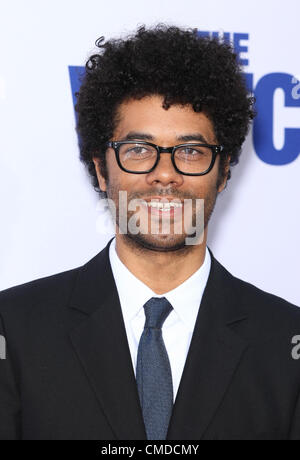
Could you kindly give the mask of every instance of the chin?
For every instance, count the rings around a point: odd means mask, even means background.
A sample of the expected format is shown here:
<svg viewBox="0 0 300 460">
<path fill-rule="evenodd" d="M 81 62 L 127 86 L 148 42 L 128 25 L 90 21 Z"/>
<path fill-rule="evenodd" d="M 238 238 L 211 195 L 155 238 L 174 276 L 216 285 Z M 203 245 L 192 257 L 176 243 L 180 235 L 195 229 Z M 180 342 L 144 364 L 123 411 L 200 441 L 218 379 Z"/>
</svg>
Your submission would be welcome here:
<svg viewBox="0 0 300 460">
<path fill-rule="evenodd" d="M 184 235 L 152 235 L 140 233 L 136 235 L 132 234 L 123 235 L 128 239 L 128 243 L 140 248 L 141 249 L 160 252 L 173 252 L 189 248 L 187 247 L 185 242 L 186 236 Z"/>
</svg>

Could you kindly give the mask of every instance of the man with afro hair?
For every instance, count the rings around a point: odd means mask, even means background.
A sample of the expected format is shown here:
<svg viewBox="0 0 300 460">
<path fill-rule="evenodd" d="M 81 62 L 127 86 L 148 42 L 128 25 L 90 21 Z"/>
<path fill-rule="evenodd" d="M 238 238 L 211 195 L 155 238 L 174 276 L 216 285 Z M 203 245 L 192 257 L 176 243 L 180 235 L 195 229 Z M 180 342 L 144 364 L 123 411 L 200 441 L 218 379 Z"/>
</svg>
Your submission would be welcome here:
<svg viewBox="0 0 300 460">
<path fill-rule="evenodd" d="M 248 92 L 240 64 L 230 44 L 213 38 L 201 37 L 196 30 L 158 24 L 153 27 L 140 26 L 135 33 L 121 39 L 97 39 L 97 52 L 89 57 L 76 104 L 80 158 L 86 167 L 94 188 L 111 213 L 115 226 L 115 235 L 103 250 L 81 267 L 8 289 L 0 293 L 0 334 L 5 341 L 6 350 L 5 359 L 0 359 L 0 439 L 181 440 L 243 440 L 300 439 L 300 310 L 286 301 L 233 276 L 216 259 L 207 245 L 208 225 L 218 196 L 226 187 L 231 175 L 231 168 L 238 163 L 243 143 L 255 114 L 253 97 Z"/>
</svg>

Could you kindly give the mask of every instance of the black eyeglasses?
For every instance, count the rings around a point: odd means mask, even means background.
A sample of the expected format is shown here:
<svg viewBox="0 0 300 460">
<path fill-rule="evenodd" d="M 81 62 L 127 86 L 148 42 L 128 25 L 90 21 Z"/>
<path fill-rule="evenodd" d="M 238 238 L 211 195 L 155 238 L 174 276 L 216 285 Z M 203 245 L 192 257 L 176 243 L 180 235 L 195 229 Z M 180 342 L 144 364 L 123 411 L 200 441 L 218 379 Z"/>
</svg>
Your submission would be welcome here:
<svg viewBox="0 0 300 460">
<path fill-rule="evenodd" d="M 106 147 L 114 149 L 117 162 L 120 168 L 127 173 L 140 174 L 144 174 L 152 172 L 159 162 L 161 153 L 167 153 L 171 154 L 172 163 L 176 171 L 181 174 L 192 176 L 201 176 L 209 173 L 215 164 L 216 156 L 223 151 L 223 146 L 198 143 L 194 143 L 182 144 L 166 148 L 144 141 L 111 141 L 106 143 Z"/>
</svg>

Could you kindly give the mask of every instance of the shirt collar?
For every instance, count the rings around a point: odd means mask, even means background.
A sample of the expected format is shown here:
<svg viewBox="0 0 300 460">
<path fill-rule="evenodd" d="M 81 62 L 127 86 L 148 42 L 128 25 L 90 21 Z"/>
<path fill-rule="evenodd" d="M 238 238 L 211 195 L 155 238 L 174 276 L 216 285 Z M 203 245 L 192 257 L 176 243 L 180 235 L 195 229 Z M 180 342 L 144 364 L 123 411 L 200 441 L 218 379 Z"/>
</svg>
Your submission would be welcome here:
<svg viewBox="0 0 300 460">
<path fill-rule="evenodd" d="M 145 303 L 152 297 L 166 297 L 173 307 L 180 320 L 186 325 L 191 332 L 193 332 L 197 316 L 204 290 L 206 286 L 211 266 L 211 257 L 206 246 L 205 257 L 202 266 L 183 283 L 167 293 L 160 295 L 154 292 L 131 272 L 123 263 L 119 258 L 116 251 L 115 237 L 110 245 L 109 252 L 110 263 L 118 292 L 122 310 L 125 321 L 131 321 L 140 311 Z"/>
</svg>

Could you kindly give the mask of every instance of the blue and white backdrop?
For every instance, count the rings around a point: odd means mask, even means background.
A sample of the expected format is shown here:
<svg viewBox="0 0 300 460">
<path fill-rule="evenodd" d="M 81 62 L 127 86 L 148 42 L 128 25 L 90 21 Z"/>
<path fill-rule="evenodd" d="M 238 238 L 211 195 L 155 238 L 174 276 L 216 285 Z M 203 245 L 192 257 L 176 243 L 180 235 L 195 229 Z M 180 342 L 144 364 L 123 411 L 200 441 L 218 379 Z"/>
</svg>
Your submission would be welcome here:
<svg viewBox="0 0 300 460">
<path fill-rule="evenodd" d="M 73 268 L 84 263 L 104 247 L 111 235 L 101 232 L 104 217 L 99 211 L 98 198 L 79 159 L 74 115 L 73 94 L 78 85 L 78 75 L 89 54 L 94 51 L 95 40 L 103 34 L 106 39 L 129 34 L 142 24 L 153 25 L 159 22 L 196 28 L 203 34 L 218 34 L 232 40 L 243 64 L 249 85 L 256 95 L 259 115 L 246 141 L 239 165 L 235 167 L 227 188 L 219 198 L 209 226 L 209 245 L 218 259 L 235 275 L 300 305 L 299 233 L 300 219 L 299 191 L 300 165 L 300 119 L 299 0 L 253 0 L 244 2 L 216 0 L 205 1 L 197 0 L 153 0 L 149 2 L 134 0 L 71 0 L 53 1 L 23 0 L 2 0 L 0 20 L 0 290 L 31 280 Z"/>
</svg>

